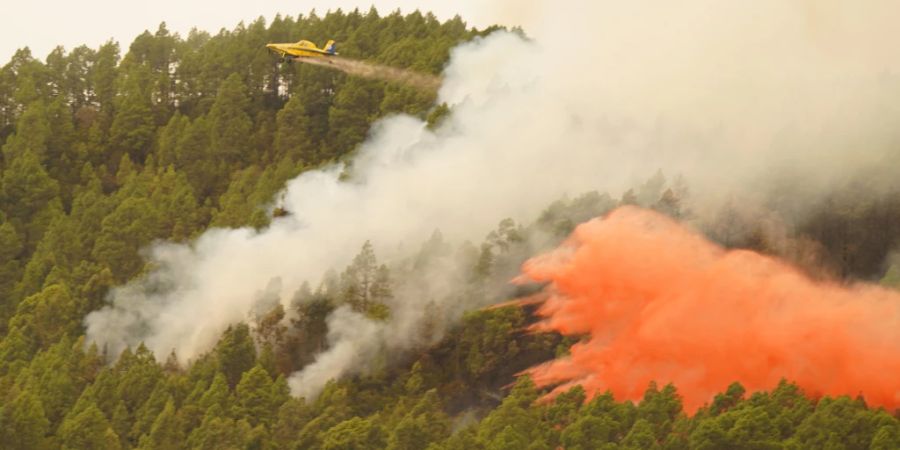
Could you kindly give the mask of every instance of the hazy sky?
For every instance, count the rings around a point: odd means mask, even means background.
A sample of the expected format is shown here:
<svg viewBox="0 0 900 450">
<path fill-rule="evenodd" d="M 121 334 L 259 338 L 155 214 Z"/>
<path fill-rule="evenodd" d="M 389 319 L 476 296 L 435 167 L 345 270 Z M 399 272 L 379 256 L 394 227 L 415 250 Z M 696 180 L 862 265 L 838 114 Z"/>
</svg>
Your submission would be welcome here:
<svg viewBox="0 0 900 450">
<path fill-rule="evenodd" d="M 18 48 L 28 46 L 35 56 L 43 60 L 55 46 L 62 45 L 68 50 L 82 44 L 95 47 L 111 38 L 119 41 L 124 54 L 133 39 L 145 29 L 155 31 L 160 22 L 165 21 L 169 29 L 184 34 L 193 27 L 216 33 L 221 27 L 232 28 L 241 20 L 248 22 L 262 16 L 271 19 L 277 13 L 295 16 L 299 13 L 307 13 L 314 8 L 321 13 L 338 7 L 348 10 L 357 7 L 366 11 L 373 3 L 383 14 L 398 8 L 407 13 L 417 9 L 434 12 L 442 20 L 458 14 L 471 25 L 482 27 L 495 23 L 514 25 L 522 21 L 522 5 L 537 2 L 533 0 L 480 1 L 476 0 L 451 1 L 441 0 L 271 0 L 255 1 L 233 0 L 155 0 L 151 1 L 115 0 L 91 0 L 69 1 L 52 0 L 48 1 L 16 1 L 4 8 L 5 23 L 0 28 L 0 65 L 5 64 Z"/>
</svg>

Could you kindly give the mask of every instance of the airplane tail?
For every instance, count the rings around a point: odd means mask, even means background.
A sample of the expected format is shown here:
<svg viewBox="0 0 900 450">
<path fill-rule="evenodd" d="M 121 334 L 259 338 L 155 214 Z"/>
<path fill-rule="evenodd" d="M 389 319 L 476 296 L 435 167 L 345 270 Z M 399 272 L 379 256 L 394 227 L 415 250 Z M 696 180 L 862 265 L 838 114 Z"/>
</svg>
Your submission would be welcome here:
<svg viewBox="0 0 900 450">
<path fill-rule="evenodd" d="M 336 55 L 336 48 L 335 41 L 333 40 L 328 40 L 324 47 L 325 51 L 329 54 L 334 55 Z"/>
</svg>

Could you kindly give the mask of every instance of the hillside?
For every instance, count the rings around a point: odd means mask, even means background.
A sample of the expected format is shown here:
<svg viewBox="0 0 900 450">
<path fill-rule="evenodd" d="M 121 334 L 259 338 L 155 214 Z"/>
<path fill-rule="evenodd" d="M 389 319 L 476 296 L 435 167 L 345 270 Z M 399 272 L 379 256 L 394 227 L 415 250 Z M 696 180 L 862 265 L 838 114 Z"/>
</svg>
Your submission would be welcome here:
<svg viewBox="0 0 900 450">
<path fill-rule="evenodd" d="M 259 20 L 211 35 L 200 30 L 180 37 L 164 27 L 140 35 L 125 50 L 112 41 L 98 48 L 57 49 L 41 62 L 23 48 L 0 72 L 0 448 L 322 449 L 871 448 L 900 448 L 898 412 L 868 405 L 864 395 L 834 397 L 806 391 L 789 379 L 758 392 L 734 382 L 697 409 L 686 409 L 677 385 L 648 384 L 639 399 L 615 398 L 610 391 L 592 397 L 579 385 L 546 397 L 555 385 L 536 386 L 525 370 L 567 354 L 590 333 L 535 332 L 539 306 L 515 300 L 540 292 L 543 284 L 509 285 L 527 259 L 556 247 L 581 223 L 625 205 L 638 205 L 693 224 L 718 245 L 782 257 L 815 279 L 897 282 L 897 268 L 884 263 L 900 237 L 900 199 L 896 183 L 875 186 L 866 172 L 833 186 L 799 218 L 790 220 L 793 203 L 765 200 L 755 216 L 729 203 L 712 214 L 693 210 L 684 178 L 660 171 L 618 196 L 591 190 L 532 207 L 542 212 L 537 217 L 488 219 L 496 228 L 479 230 L 479 240 L 445 238 L 439 226 L 423 241 L 359 242 L 335 234 L 334 253 L 351 255 L 282 296 L 282 278 L 248 288 L 258 296 L 232 308 L 221 291 L 210 294 L 212 309 L 167 309 L 159 316 L 183 328 L 216 334 L 210 348 L 176 334 L 180 352 L 140 315 L 158 311 L 140 300 L 180 301 L 192 295 L 171 287 L 184 281 L 161 268 L 171 254 L 196 256 L 227 229 L 249 242 L 263 242 L 267 233 L 290 233 L 305 226 L 284 196 L 286 183 L 302 174 L 361 184 L 353 159 L 379 119 L 409 115 L 436 130 L 452 112 L 436 92 L 413 85 L 362 78 L 317 65 L 284 63 L 266 52 L 265 43 L 336 39 L 342 57 L 424 74 L 441 75 L 457 45 L 479 40 L 503 28 L 473 29 L 459 18 L 443 22 L 423 13 L 381 15 L 373 10 Z M 244 320 L 224 319 L 226 330 L 200 326 L 216 309 L 235 309 Z M 326 364 L 345 341 L 353 344 L 344 364 Z M 779 186 L 783 198 L 800 197 L 801 186 Z M 208 282 L 228 287 L 228 276 L 217 273 Z M 445 136 L 463 133 L 466 124 L 457 124 Z M 349 200 L 330 207 L 367 206 Z M 300 254 L 311 249 L 298 245 L 285 251 Z M 404 248 L 385 258 L 380 249 Z M 303 191 L 310 199 L 327 194 Z"/>
</svg>

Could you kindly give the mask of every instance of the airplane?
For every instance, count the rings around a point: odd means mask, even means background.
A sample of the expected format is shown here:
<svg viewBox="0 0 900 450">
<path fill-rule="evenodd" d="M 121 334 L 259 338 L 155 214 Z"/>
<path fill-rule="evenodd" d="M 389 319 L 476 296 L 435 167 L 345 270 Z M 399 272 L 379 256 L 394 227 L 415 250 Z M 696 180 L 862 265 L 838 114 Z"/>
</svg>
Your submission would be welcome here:
<svg viewBox="0 0 900 450">
<path fill-rule="evenodd" d="M 336 51 L 335 40 L 330 40 L 325 44 L 324 48 L 319 48 L 312 42 L 305 40 L 301 40 L 296 43 L 270 43 L 266 45 L 267 49 L 280 55 L 284 59 L 290 58 L 294 59 L 299 58 L 313 58 L 334 56 L 338 54 Z"/>
</svg>

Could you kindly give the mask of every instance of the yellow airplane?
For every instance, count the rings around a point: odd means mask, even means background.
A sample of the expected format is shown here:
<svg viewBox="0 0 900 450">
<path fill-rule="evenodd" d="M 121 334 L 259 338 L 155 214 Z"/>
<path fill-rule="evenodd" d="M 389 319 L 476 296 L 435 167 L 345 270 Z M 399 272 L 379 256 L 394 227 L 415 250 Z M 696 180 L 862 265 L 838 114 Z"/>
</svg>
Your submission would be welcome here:
<svg viewBox="0 0 900 450">
<path fill-rule="evenodd" d="M 324 48 L 319 48 L 312 42 L 306 40 L 302 40 L 296 43 L 271 43 L 266 45 L 267 49 L 282 56 L 282 58 L 326 57 L 337 55 L 335 41 L 330 40 L 325 44 Z"/>
</svg>

